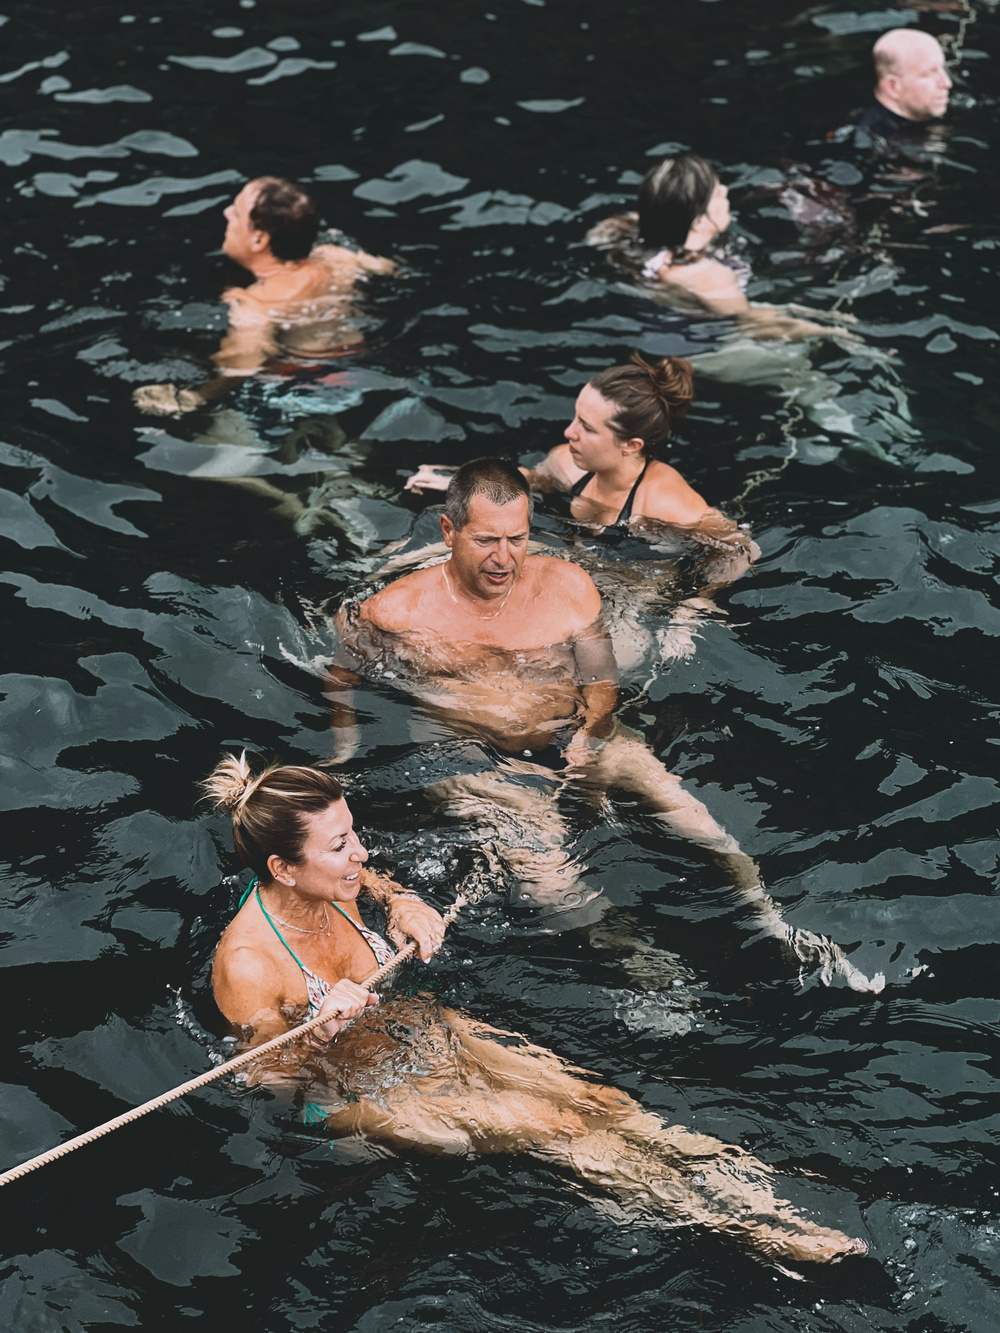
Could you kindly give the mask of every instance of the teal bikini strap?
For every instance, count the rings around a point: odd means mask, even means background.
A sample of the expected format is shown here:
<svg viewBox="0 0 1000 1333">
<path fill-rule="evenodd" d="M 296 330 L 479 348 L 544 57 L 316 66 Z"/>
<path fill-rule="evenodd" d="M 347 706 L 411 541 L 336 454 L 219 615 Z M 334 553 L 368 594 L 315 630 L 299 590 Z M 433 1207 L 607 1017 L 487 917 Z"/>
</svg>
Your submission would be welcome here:
<svg viewBox="0 0 1000 1333">
<path fill-rule="evenodd" d="M 329 905 L 332 906 L 344 916 L 355 929 L 360 931 L 361 929 L 356 921 L 336 902 L 331 900 Z"/>
<path fill-rule="evenodd" d="M 259 885 L 254 885 L 253 887 L 256 899 L 266 919 L 281 942 L 291 955 L 303 972 L 307 971 L 304 965 L 286 941 L 264 906 L 259 893 Z"/>
<path fill-rule="evenodd" d="M 240 898 L 238 905 L 238 910 L 243 906 L 253 891 L 259 884 L 258 876 L 254 876 Z"/>
</svg>

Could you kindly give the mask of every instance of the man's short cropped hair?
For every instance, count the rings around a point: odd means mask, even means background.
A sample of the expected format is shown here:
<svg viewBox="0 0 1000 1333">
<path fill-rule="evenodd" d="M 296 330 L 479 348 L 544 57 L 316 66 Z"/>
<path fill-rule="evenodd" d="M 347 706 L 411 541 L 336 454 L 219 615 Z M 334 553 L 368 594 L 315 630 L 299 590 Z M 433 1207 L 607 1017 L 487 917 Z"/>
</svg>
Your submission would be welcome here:
<svg viewBox="0 0 1000 1333">
<path fill-rule="evenodd" d="M 272 254 L 279 260 L 288 261 L 304 259 L 309 255 L 317 238 L 320 222 L 319 210 L 312 196 L 296 183 L 282 178 L 264 177 L 259 180 L 259 191 L 249 216 L 251 226 L 269 235 Z"/>
<path fill-rule="evenodd" d="M 496 457 L 484 457 L 464 464 L 456 471 L 447 489 L 444 512 L 455 530 L 462 530 L 468 521 L 471 499 L 480 494 L 494 504 L 505 505 L 523 496 L 527 498 L 529 523 L 533 515 L 533 505 L 530 487 L 524 476 L 515 465 L 504 459 Z"/>
</svg>

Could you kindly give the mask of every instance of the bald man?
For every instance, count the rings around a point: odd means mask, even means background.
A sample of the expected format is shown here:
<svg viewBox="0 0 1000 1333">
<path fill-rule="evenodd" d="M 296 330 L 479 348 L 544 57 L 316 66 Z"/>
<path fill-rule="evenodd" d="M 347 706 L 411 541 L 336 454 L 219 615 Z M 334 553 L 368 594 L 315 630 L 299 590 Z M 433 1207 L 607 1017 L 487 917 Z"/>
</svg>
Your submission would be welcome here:
<svg viewBox="0 0 1000 1333">
<path fill-rule="evenodd" d="M 872 52 L 876 79 L 873 101 L 853 118 L 855 129 L 870 140 L 891 138 L 918 133 L 927 123 L 943 116 L 947 110 L 951 80 L 945 68 L 943 51 L 937 40 L 928 34 L 909 28 L 897 28 L 883 33 L 875 44 Z"/>
</svg>

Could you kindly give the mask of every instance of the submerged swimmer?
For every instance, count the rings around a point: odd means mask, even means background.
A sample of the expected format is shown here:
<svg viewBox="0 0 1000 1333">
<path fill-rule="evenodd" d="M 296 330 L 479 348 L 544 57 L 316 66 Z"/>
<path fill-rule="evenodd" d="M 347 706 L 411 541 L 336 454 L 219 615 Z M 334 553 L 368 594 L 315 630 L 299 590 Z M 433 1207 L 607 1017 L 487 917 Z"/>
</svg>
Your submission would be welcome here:
<svg viewBox="0 0 1000 1333">
<path fill-rule="evenodd" d="M 672 466 L 653 455 L 679 428 L 693 397 L 693 369 L 687 360 L 669 357 L 651 364 L 635 353 L 627 365 L 612 367 L 591 378 L 577 397 L 573 419 L 564 431 L 567 442 L 552 449 L 540 466 L 520 469 L 535 492 L 569 494 L 572 518 L 598 532 L 609 529 L 647 538 L 655 544 L 673 536 L 703 549 L 702 574 L 706 582 L 697 598 L 688 599 L 673 609 L 674 632 L 660 639 L 664 656 L 678 657 L 693 651 L 692 627 L 706 612 L 715 610 L 711 595 L 745 573 L 760 551 L 748 534 L 705 501 Z M 644 569 L 642 577 L 630 586 L 629 618 L 634 621 L 661 589 Z M 425 464 L 405 485 L 412 490 L 446 490 L 452 472 Z M 614 634 L 619 666 L 624 666 L 618 634 Z M 638 642 L 637 625 L 631 633 Z"/>
<path fill-rule="evenodd" d="M 358 906 L 362 894 L 386 908 L 393 939 L 414 938 L 425 962 L 442 943 L 442 919 L 419 899 L 365 868 L 367 853 L 358 839 L 341 786 L 329 773 L 309 768 L 273 766 L 254 778 L 244 759 L 227 758 L 204 784 L 219 809 L 231 811 L 237 855 L 257 874 L 257 885 L 221 938 L 211 976 L 219 1009 L 249 1046 L 258 1045 L 308 1017 L 328 1014 L 331 1021 L 255 1070 L 250 1079 L 301 1098 L 312 1123 L 323 1117 L 334 1133 L 362 1136 L 384 1147 L 450 1156 L 523 1152 L 568 1170 L 600 1192 L 593 1201 L 610 1203 L 618 1218 L 643 1225 L 699 1224 L 741 1240 L 776 1263 L 835 1262 L 866 1250 L 863 1242 L 811 1222 L 774 1194 L 772 1169 L 738 1147 L 664 1123 L 623 1092 L 598 1083 L 542 1048 L 421 995 L 378 999 L 357 984 L 393 953 L 390 944 L 365 924 Z"/>
<path fill-rule="evenodd" d="M 362 335 L 355 322 L 354 300 L 358 281 L 370 275 L 386 275 L 395 271 L 394 261 L 332 244 L 315 245 L 321 221 L 316 203 L 306 191 L 292 181 L 267 176 L 247 183 L 224 212 L 227 223 L 222 252 L 253 275 L 251 286 L 227 288 L 222 298 L 229 308 L 229 328 L 214 358 L 220 377 L 196 388 L 179 389 L 172 384 L 142 386 L 133 393 L 137 406 L 146 413 L 174 416 L 201 409 L 279 356 L 303 363 L 324 361 L 362 349 Z"/>
<path fill-rule="evenodd" d="M 778 937 L 798 959 L 821 963 L 825 981 L 838 972 L 859 990 L 873 987 L 828 940 L 789 928 L 761 887 L 756 865 L 680 780 L 668 772 L 640 737 L 617 720 L 617 668 L 601 615 L 601 597 L 590 576 L 574 563 L 527 552 L 532 506 L 528 481 L 510 462 L 487 458 L 463 465 L 450 482 L 440 526 L 450 559 L 406 575 L 336 618 L 342 649 L 328 674 L 336 759 L 347 760 L 358 743 L 351 693 L 360 672 L 406 690 L 419 706 L 415 721 L 426 737 L 476 739 L 504 756 L 492 769 L 443 779 L 428 794 L 448 814 L 474 823 L 521 883 L 521 896 L 562 917 L 558 925 L 593 923 L 605 908 L 595 893 L 585 900 L 579 886 L 580 868 L 567 851 L 569 830 L 558 800 L 564 788 L 601 811 L 614 788 L 637 798 L 668 831 L 705 850 L 738 892 L 761 932 Z M 533 759 L 536 751 L 557 752 L 556 771 Z"/>
<path fill-rule="evenodd" d="M 609 251 L 610 260 L 661 293 L 666 302 L 689 312 L 730 317 L 751 337 L 797 339 L 820 335 L 846 336 L 843 328 L 830 328 L 792 315 L 787 309 L 750 303 L 744 291 L 751 271 L 745 262 L 719 244 L 731 221 L 728 192 L 707 160 L 690 153 L 681 153 L 658 164 L 647 172 L 639 188 L 638 212 L 612 217 L 592 228 L 587 239 L 593 245 Z"/>
<path fill-rule="evenodd" d="M 896 28 L 883 33 L 876 42 L 872 50 L 875 78 L 875 86 L 872 101 L 855 114 L 852 121 L 859 146 L 870 147 L 899 138 L 920 139 L 932 123 L 942 118 L 947 110 L 952 81 L 945 66 L 944 53 L 939 42 L 929 34 L 908 28 Z"/>
<path fill-rule="evenodd" d="M 884 362 L 885 354 L 874 351 L 838 322 L 855 320 L 851 314 L 759 305 L 749 301 L 744 289 L 751 273 L 746 263 L 719 243 L 730 224 L 729 194 L 708 162 L 692 153 L 681 153 L 652 167 L 639 186 L 639 212 L 606 219 L 587 234 L 590 243 L 608 251 L 610 263 L 641 282 L 643 291 L 670 307 L 688 314 L 731 318 L 742 335 L 692 359 L 696 372 L 716 381 L 777 387 L 788 405 L 796 407 L 823 431 L 845 438 L 885 461 L 897 462 L 884 446 L 915 439 L 904 392 L 885 375 L 871 378 L 882 389 L 881 400 L 837 402 L 842 384 L 813 368 L 801 342 L 823 334 L 842 341 L 874 362 Z M 806 320 L 793 312 L 799 309 L 809 316 Z M 829 327 L 815 321 L 819 319 L 831 320 Z"/>
</svg>

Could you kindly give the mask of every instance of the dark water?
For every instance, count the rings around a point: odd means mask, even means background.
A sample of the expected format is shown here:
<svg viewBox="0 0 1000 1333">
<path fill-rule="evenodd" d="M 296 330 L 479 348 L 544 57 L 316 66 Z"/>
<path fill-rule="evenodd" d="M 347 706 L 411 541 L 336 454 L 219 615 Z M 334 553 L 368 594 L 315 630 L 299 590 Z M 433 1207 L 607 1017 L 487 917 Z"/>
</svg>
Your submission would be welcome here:
<svg viewBox="0 0 1000 1333">
<path fill-rule="evenodd" d="M 684 143 L 720 162 L 755 268 L 757 297 L 848 309 L 883 360 L 827 342 L 811 355 L 881 451 L 830 435 L 768 385 L 706 382 L 673 460 L 706 497 L 751 524 L 764 553 L 755 576 L 721 597 L 730 618 L 707 625 L 694 658 L 665 670 L 625 715 L 754 855 L 791 922 L 837 937 L 858 967 L 888 976 L 881 998 L 798 984 L 770 953 L 741 948 L 714 872 L 627 807 L 613 824 L 578 828 L 578 851 L 636 932 L 690 969 L 695 1008 L 679 1012 L 573 933 L 545 936 L 497 899 L 472 915 L 431 970 L 434 988 L 600 1072 L 667 1117 L 817 1174 L 790 1186 L 815 1215 L 867 1237 L 875 1260 L 864 1273 L 797 1284 L 704 1232 L 623 1229 L 557 1173 L 527 1159 L 449 1163 L 349 1153 L 268 1100 L 217 1087 L 3 1191 L 0 1318 L 18 1332 L 115 1328 L 727 1330 L 984 1330 L 997 1327 L 1000 944 L 996 903 L 1000 500 L 996 471 L 997 17 L 993 5 L 928 5 L 898 13 L 957 43 L 956 93 L 944 155 L 893 211 L 863 203 L 860 243 L 824 264 L 766 190 L 789 158 L 864 192 L 823 137 L 866 94 L 865 54 L 891 5 L 678 0 L 671 4 L 485 0 L 490 6 L 174 0 L 169 6 L 13 4 L 4 23 L 2 416 L 4 881 L 1 919 L 5 1028 L 0 1141 L 4 1168 L 205 1068 L 217 1023 L 206 985 L 211 951 L 235 899 L 226 826 L 195 808 L 195 784 L 228 745 L 305 760 L 330 753 L 325 707 L 309 663 L 326 649 L 308 607 L 349 587 L 427 506 L 399 493 L 407 470 L 500 449 L 525 456 L 556 443 L 582 380 L 629 352 L 710 348 L 718 327 L 686 324 L 624 292 L 582 237 L 587 226 L 625 203 L 661 144 Z M 141 419 L 130 403 L 135 384 L 201 376 L 220 332 L 221 208 L 243 180 L 269 170 L 311 181 L 329 223 L 408 267 L 370 301 L 365 393 L 343 410 L 335 525 L 298 533 L 253 495 L 188 476 L 198 425 Z M 469 858 L 459 829 L 435 826 L 418 798 L 436 758 L 410 741 L 400 697 L 370 691 L 360 810 L 370 843 L 442 905 Z M 334 392 L 285 400 L 274 390 L 245 390 L 241 407 L 265 440 L 344 405 Z M 904 404 L 912 429 L 883 425 Z"/>
</svg>

